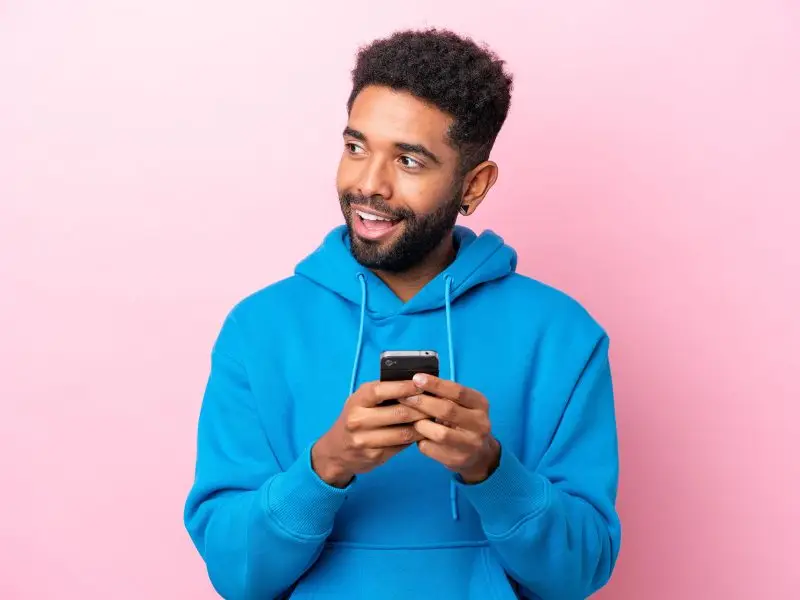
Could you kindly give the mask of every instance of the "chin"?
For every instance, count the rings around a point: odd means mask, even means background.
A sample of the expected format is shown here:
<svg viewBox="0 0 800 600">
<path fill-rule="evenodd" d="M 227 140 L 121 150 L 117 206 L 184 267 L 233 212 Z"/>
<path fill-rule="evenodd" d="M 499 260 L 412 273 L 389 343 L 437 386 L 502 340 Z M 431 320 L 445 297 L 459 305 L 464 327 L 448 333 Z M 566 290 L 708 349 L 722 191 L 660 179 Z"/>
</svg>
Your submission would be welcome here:
<svg viewBox="0 0 800 600">
<path fill-rule="evenodd" d="M 364 267 L 375 270 L 389 270 L 391 260 L 392 252 L 396 242 L 393 240 L 376 241 L 362 238 L 355 234 L 351 233 L 350 244 L 351 253 L 358 263 Z"/>
</svg>

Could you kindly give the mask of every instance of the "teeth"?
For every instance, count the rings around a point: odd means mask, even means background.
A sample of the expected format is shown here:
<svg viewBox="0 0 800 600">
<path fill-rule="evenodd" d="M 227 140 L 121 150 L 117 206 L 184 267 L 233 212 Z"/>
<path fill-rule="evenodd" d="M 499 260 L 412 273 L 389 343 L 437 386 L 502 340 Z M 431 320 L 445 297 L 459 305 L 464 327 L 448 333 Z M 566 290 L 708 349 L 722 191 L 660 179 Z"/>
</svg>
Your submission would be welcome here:
<svg viewBox="0 0 800 600">
<path fill-rule="evenodd" d="M 366 220 L 377 221 L 392 221 L 389 219 L 385 218 L 372 214 L 359 211 L 355 212 L 362 218 Z"/>
</svg>

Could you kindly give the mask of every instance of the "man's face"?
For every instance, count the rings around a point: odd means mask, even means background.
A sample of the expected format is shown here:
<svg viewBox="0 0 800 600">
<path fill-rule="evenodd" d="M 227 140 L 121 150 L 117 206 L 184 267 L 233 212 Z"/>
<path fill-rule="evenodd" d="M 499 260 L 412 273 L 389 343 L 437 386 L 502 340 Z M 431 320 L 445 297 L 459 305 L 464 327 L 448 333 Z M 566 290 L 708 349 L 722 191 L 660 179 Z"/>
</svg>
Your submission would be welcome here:
<svg viewBox="0 0 800 600">
<path fill-rule="evenodd" d="M 364 267 L 392 272 L 402 272 L 418 264 L 439 245 L 455 224 L 461 199 L 462 179 L 457 177 L 459 153 L 447 143 L 446 134 L 453 120 L 449 115 L 405 92 L 394 91 L 386 87 L 370 86 L 363 89 L 354 101 L 344 135 L 344 149 L 337 175 L 337 189 L 343 214 L 349 230 L 353 255 Z"/>
</svg>

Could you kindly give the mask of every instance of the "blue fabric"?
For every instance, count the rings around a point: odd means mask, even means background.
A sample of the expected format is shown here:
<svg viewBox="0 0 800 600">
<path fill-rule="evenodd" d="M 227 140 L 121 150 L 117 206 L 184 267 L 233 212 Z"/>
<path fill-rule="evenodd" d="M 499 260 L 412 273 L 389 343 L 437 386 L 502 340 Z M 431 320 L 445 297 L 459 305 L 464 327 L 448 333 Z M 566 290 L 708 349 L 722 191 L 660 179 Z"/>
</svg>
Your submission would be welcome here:
<svg viewBox="0 0 800 600">
<path fill-rule="evenodd" d="M 196 475 L 185 505 L 185 524 L 217 590 L 224 598 L 394 598 L 479 599 L 516 597 L 565 600 L 585 598 L 609 581 L 619 550 L 622 530 L 615 508 L 618 477 L 617 440 L 607 334 L 579 303 L 558 290 L 516 273 L 517 255 L 497 234 L 457 227 L 455 233 L 456 260 L 408 302 L 402 302 L 375 274 L 359 265 L 350 254 L 346 227 L 337 227 L 297 267 L 294 275 L 264 288 L 236 303 L 225 319 L 212 349 L 210 371 L 199 417 Z M 489 401 L 493 432 L 501 445 L 501 464 L 485 482 L 469 485 L 412 446 L 343 489 L 328 486 L 312 469 L 310 451 L 315 441 L 335 422 L 347 397 L 362 383 L 379 379 L 379 355 L 384 350 L 436 350 L 442 359 L 442 376 L 482 392 Z"/>
</svg>

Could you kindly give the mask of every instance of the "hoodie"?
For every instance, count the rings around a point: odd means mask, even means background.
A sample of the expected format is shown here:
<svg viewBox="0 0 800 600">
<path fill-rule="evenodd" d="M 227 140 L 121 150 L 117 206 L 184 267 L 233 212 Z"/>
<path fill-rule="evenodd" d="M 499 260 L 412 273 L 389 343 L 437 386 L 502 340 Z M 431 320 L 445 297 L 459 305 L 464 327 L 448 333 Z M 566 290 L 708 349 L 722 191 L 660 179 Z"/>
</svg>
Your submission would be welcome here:
<svg viewBox="0 0 800 600">
<path fill-rule="evenodd" d="M 615 507 L 618 478 L 617 437 L 606 331 L 573 299 L 551 287 L 516 272 L 517 253 L 495 234 L 455 227 L 456 259 L 408 302 L 403 302 L 374 274 L 360 265 L 350 253 L 347 229 L 343 225 L 330 232 L 318 248 L 297 265 L 294 275 L 257 291 L 236 303 L 226 316 L 211 351 L 210 369 L 199 415 L 195 478 L 185 503 L 184 523 L 218 593 L 228 599 L 304 598 L 481 600 L 521 598 L 569 600 L 586 598 L 609 580 L 619 551 L 621 530 Z M 501 444 L 500 464 L 486 481 L 469 485 L 412 446 L 342 489 L 327 485 L 311 468 L 310 449 L 336 420 L 347 397 L 363 383 L 379 379 L 379 355 L 384 350 L 437 350 L 441 360 L 440 376 L 480 391 L 489 401 L 493 435 Z"/>
</svg>

